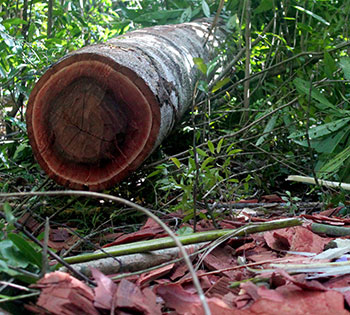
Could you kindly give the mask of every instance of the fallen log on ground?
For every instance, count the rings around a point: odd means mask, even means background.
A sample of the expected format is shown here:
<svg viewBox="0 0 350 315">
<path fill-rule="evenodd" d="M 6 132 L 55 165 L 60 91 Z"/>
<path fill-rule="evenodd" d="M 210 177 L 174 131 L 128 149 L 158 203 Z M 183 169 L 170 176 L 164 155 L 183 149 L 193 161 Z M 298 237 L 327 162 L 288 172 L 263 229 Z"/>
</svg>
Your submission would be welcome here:
<svg viewBox="0 0 350 315">
<path fill-rule="evenodd" d="M 58 183 L 70 188 L 97 191 L 113 186 L 139 167 L 144 161 L 169 133 L 174 125 L 190 105 L 199 71 L 193 61 L 194 57 L 202 58 L 206 63 L 211 59 L 219 42 L 218 38 L 223 38 L 223 31 L 218 29 L 205 44 L 211 24 L 206 19 L 190 23 L 147 28 L 122 35 L 105 43 L 86 47 L 67 55 L 49 69 L 40 79 L 30 95 L 27 111 L 27 126 L 29 139 L 36 159 L 48 175 Z"/>
</svg>

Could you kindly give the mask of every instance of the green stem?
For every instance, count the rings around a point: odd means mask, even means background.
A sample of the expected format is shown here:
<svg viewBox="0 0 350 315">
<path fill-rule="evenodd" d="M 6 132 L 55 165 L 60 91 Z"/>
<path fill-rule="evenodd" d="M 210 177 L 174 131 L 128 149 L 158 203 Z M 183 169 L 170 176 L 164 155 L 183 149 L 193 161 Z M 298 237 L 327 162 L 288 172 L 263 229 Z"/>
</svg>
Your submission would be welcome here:
<svg viewBox="0 0 350 315">
<path fill-rule="evenodd" d="M 189 235 L 178 236 L 178 240 L 184 245 L 186 245 L 215 240 L 223 236 L 243 236 L 254 233 L 300 225 L 302 224 L 302 220 L 297 218 L 289 219 L 278 220 L 256 224 L 250 224 L 234 230 L 230 229 L 217 230 L 194 233 Z M 65 258 L 66 263 L 77 263 L 94 260 L 110 256 L 116 256 L 132 254 L 145 252 L 167 248 L 176 246 L 172 238 L 168 237 L 119 245 L 106 248 L 102 251 L 97 251 L 92 253 L 88 253 L 76 256 Z"/>
<path fill-rule="evenodd" d="M 349 236 L 350 234 L 350 228 L 337 226 L 323 224 L 313 223 L 312 222 L 311 227 L 312 232 L 316 233 L 320 233 L 325 234 L 332 236 Z"/>
</svg>

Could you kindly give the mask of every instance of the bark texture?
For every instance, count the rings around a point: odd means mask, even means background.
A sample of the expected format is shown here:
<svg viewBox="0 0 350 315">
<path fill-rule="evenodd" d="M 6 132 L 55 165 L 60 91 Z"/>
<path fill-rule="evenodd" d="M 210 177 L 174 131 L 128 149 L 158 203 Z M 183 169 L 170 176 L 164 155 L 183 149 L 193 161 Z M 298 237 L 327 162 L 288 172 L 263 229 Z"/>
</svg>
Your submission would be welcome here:
<svg viewBox="0 0 350 315">
<path fill-rule="evenodd" d="M 85 47 L 66 56 L 51 67 L 40 79 L 30 95 L 27 112 L 28 134 L 36 159 L 48 175 L 58 183 L 71 188 L 97 191 L 108 188 L 116 184 L 141 165 L 144 161 L 169 133 L 176 122 L 190 105 L 195 83 L 198 77 L 198 71 L 193 62 L 193 57 L 200 57 L 207 61 L 212 57 L 218 44 L 218 38 L 223 38 L 223 33 L 219 28 L 204 46 L 211 25 L 209 21 L 202 20 L 194 22 L 175 25 L 153 27 L 131 32 L 102 44 Z"/>
</svg>

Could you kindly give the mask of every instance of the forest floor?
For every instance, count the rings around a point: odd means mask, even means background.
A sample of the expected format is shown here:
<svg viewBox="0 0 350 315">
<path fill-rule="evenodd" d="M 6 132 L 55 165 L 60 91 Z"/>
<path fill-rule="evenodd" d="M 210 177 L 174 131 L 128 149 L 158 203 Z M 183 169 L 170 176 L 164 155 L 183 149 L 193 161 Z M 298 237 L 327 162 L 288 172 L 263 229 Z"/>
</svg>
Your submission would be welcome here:
<svg viewBox="0 0 350 315">
<path fill-rule="evenodd" d="M 216 204 L 214 211 L 221 214 L 219 220 L 198 219 L 194 227 L 194 222 L 181 223 L 184 216 L 181 212 L 166 214 L 161 219 L 181 238 L 194 232 L 201 234 L 220 229 L 233 231 L 229 236 L 213 237 L 212 241 L 198 242 L 185 246 L 209 307 L 212 314 L 348 314 L 350 309 L 350 281 L 348 255 L 350 248 L 350 219 L 341 217 L 342 207 L 333 208 L 320 212 L 323 204 L 311 202 L 288 202 L 277 195 L 268 195 L 255 200 L 244 200 L 228 204 Z M 48 314 L 99 314 L 205 314 L 205 308 L 189 270 L 177 248 L 173 246 L 172 253 L 167 249 L 160 249 L 151 253 L 122 255 L 89 261 L 71 266 L 90 278 L 90 284 L 85 281 L 78 280 L 79 276 L 64 268 L 47 274 L 30 288 L 40 290 L 40 296 L 36 303 L 26 303 L 25 307 L 35 313 Z M 107 250 L 143 245 L 146 240 L 158 240 L 160 245 L 168 235 L 150 218 L 137 230 L 128 234 L 122 231 L 101 233 L 90 238 L 91 246 Z M 63 253 L 78 244 L 83 244 L 70 228 L 52 227 L 47 245 L 57 253 Z M 36 231 L 41 223 L 28 214 L 21 222 L 30 231 Z M 254 233 L 246 227 L 265 226 L 264 232 Z M 278 223 L 293 220 L 290 227 L 278 229 Z M 269 222 L 277 222 L 277 227 L 269 227 Z M 79 246 L 75 246 L 73 252 L 79 252 Z M 206 214 L 206 210 L 200 210 L 198 217 L 201 213 Z"/>
</svg>

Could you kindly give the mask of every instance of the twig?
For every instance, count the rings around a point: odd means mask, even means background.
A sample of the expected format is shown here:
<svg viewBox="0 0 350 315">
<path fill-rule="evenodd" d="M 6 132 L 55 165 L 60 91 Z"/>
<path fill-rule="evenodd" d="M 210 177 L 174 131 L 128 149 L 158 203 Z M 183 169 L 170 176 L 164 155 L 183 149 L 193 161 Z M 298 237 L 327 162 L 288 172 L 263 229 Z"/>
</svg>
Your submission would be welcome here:
<svg viewBox="0 0 350 315">
<path fill-rule="evenodd" d="M 284 108 L 292 105 L 296 103 L 298 99 L 298 97 L 296 97 L 289 102 L 280 106 L 279 107 L 264 115 L 259 118 L 248 125 L 242 128 L 237 131 L 230 134 L 224 135 L 210 141 L 213 143 L 219 142 L 221 139 L 225 139 L 234 137 L 244 132 L 254 126 L 258 124 L 262 121 L 276 113 Z M 173 157 L 179 157 L 189 153 L 190 150 L 186 150 L 184 151 L 174 155 L 171 156 Z M 165 162 L 169 160 L 169 158 L 166 158 L 159 161 L 157 161 L 157 165 Z M 206 145 L 208 144 L 204 143 L 203 143 L 198 145 L 197 144 L 197 148 L 201 148 Z"/>
<path fill-rule="evenodd" d="M 43 277 L 47 272 L 49 264 L 47 257 L 48 247 L 49 234 L 50 230 L 49 219 L 47 216 L 45 222 L 44 239 L 42 255 L 42 264 L 41 277 Z"/>
<path fill-rule="evenodd" d="M 313 162 L 313 151 L 311 147 L 311 143 L 309 134 L 310 120 L 310 110 L 311 102 L 312 88 L 312 84 L 314 76 L 314 74 L 312 74 L 310 78 L 310 83 L 308 96 L 307 111 L 306 115 L 307 115 L 305 130 L 307 143 L 308 145 L 308 149 L 310 157 L 310 161 Z M 312 170 L 312 173 L 315 180 L 315 182 L 317 186 L 319 185 L 317 177 L 315 170 L 313 166 L 311 166 Z"/>
<path fill-rule="evenodd" d="M 205 41 L 203 45 L 204 46 L 206 45 L 210 37 L 213 32 L 216 26 L 218 22 L 220 14 L 224 5 L 225 1 L 226 0 L 220 0 L 220 2 L 216 13 L 213 21 L 211 25 L 207 36 Z"/>
<path fill-rule="evenodd" d="M 209 91 L 222 79 L 231 71 L 233 67 L 240 59 L 244 54 L 247 47 L 243 47 L 236 55 L 232 61 L 226 66 L 209 86 Z M 264 29 L 261 34 L 259 34 L 258 38 L 253 41 L 251 45 L 253 47 L 257 45 L 264 37 L 263 37 L 270 28 L 273 23 L 273 20 L 271 20 Z"/>
<path fill-rule="evenodd" d="M 260 147 L 259 147 L 252 143 L 249 144 L 262 152 L 266 154 L 270 157 L 277 162 L 298 173 L 305 175 L 302 171 L 297 169 L 290 165 L 286 163 L 281 159 L 276 158 L 271 152 L 268 152 Z"/>
<path fill-rule="evenodd" d="M 246 16 L 245 23 L 246 21 L 245 32 L 245 39 L 246 43 L 245 44 L 246 48 L 245 55 L 245 76 L 246 78 L 250 76 L 251 68 L 250 56 L 251 52 L 251 1 L 247 0 L 246 7 Z M 249 108 L 250 100 L 250 80 L 246 80 L 244 83 L 244 108 L 247 109 Z M 245 124 L 248 118 L 248 112 L 244 112 L 242 116 L 241 117 L 241 124 Z"/>
<path fill-rule="evenodd" d="M 313 59 L 311 58 L 318 59 L 322 59 L 324 55 L 324 52 L 316 52 L 310 51 L 308 52 L 302 52 L 284 60 L 269 67 L 242 79 L 238 81 L 233 84 L 228 88 L 223 90 L 218 93 L 217 92 L 217 96 L 225 94 L 226 92 L 231 90 L 235 87 L 239 85 L 242 85 L 245 81 L 250 80 L 272 70 L 276 69 L 285 64 L 295 60 L 301 57 L 307 56 L 311 56 L 309 60 Z M 339 49 L 346 48 L 344 47 L 350 46 L 350 41 L 348 42 L 344 42 L 329 50 L 326 52 L 330 53 Z"/>
<path fill-rule="evenodd" d="M 193 184 L 193 189 L 192 193 L 193 199 L 193 226 L 194 232 L 196 232 L 197 218 L 197 192 L 199 188 L 200 190 L 199 183 L 199 171 L 198 158 L 196 144 L 196 132 L 197 130 L 195 124 L 195 101 L 196 97 L 195 96 L 196 94 L 199 81 L 197 81 L 195 86 L 193 95 L 192 100 L 192 114 L 191 116 L 193 132 L 192 140 L 194 159 L 196 169 L 195 170 L 195 178 Z M 208 36 L 207 41 L 209 37 L 209 33 Z M 214 19 L 213 26 L 215 21 Z M 211 28 L 210 33 L 212 30 Z"/>
</svg>

